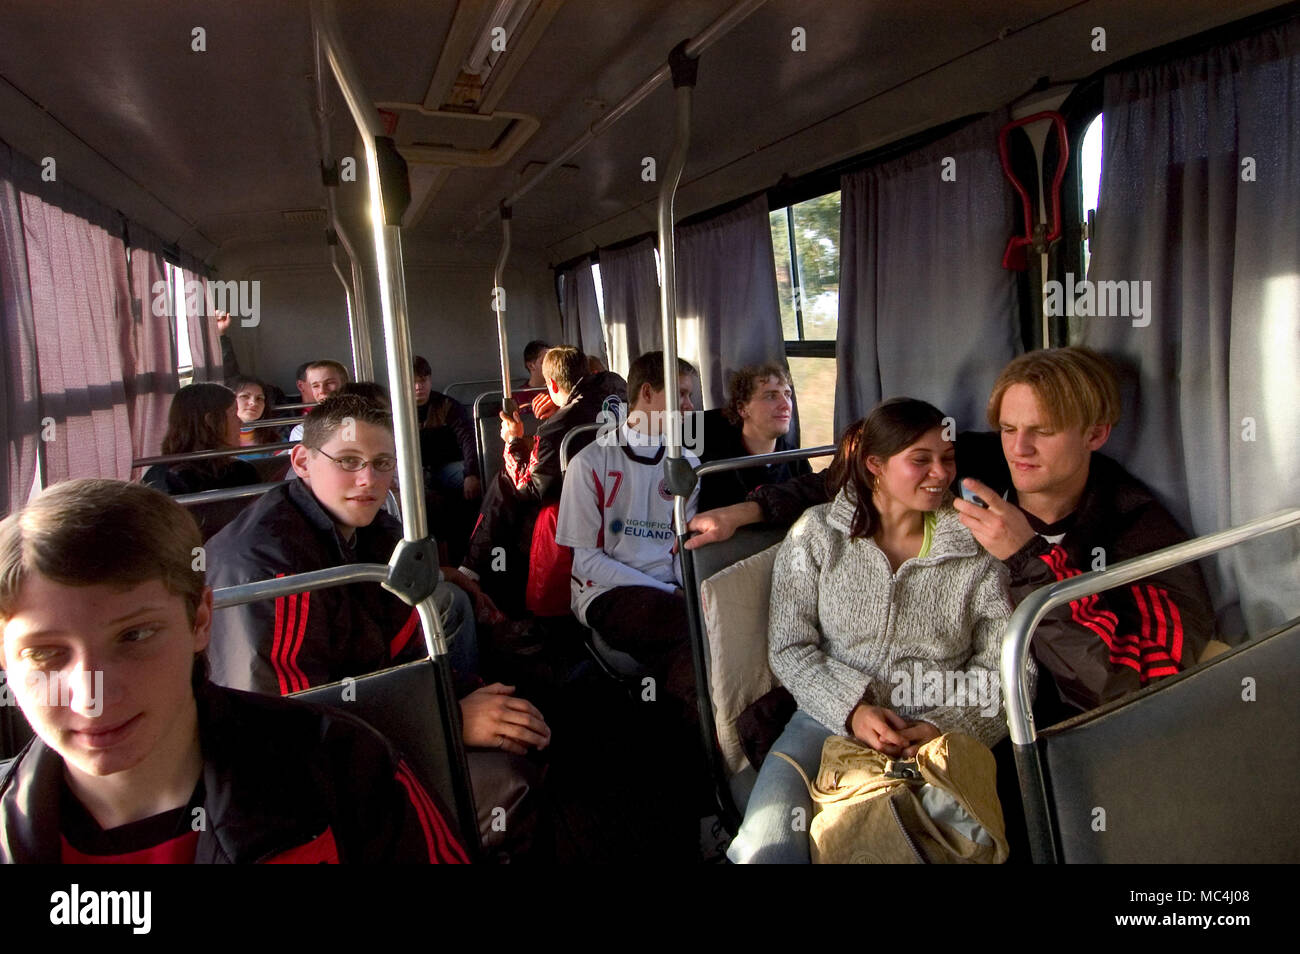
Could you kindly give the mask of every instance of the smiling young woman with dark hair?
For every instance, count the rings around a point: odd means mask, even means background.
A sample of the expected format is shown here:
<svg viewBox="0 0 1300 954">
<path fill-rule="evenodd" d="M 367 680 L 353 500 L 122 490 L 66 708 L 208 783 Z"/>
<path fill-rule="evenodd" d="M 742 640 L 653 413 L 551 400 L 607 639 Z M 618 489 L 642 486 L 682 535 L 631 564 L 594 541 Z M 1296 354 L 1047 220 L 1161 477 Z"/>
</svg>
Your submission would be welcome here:
<svg viewBox="0 0 1300 954">
<path fill-rule="evenodd" d="M 824 740 L 834 734 L 849 736 L 893 758 L 911 758 L 922 744 L 946 732 L 962 731 L 991 746 L 1007 733 L 1000 705 L 990 714 L 984 700 L 898 699 L 896 674 L 919 670 L 973 674 L 983 683 L 997 683 L 1002 630 L 1012 610 L 1000 564 L 980 548 L 952 508 L 949 487 L 956 475 L 953 443 L 947 438 L 943 413 L 925 402 L 901 397 L 883 402 L 845 433 L 830 475 L 833 501 L 808 510 L 791 529 L 774 564 L 769 620 L 769 662 L 799 707 L 772 749 L 793 757 L 810 777 L 817 775 Z M 809 835 L 791 825 L 792 813 L 802 806 L 805 820 L 812 815 L 812 801 L 803 781 L 789 764 L 769 753 L 749 801 L 745 821 L 728 854 L 736 862 L 809 863 Z"/>
</svg>

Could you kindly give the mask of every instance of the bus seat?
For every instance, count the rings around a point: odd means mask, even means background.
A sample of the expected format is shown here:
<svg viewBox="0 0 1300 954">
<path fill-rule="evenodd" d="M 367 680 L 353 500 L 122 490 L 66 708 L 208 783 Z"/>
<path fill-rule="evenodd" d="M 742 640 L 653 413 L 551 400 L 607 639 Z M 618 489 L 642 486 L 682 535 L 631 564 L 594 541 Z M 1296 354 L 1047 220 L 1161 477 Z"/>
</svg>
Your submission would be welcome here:
<svg viewBox="0 0 1300 954">
<path fill-rule="evenodd" d="M 220 530 L 235 519 L 244 509 L 257 501 L 260 497 L 253 496 L 234 499 L 191 504 L 186 508 L 198 525 L 205 543 Z"/>
<path fill-rule="evenodd" d="M 24 715 L 17 704 L 0 705 L 0 761 L 9 760 L 16 756 L 32 737 L 34 733 Z"/>
<path fill-rule="evenodd" d="M 298 700 L 341 709 L 365 721 L 396 746 L 422 781 L 438 796 L 447 819 L 464 843 L 464 835 L 456 813 L 450 754 L 446 747 L 440 719 L 439 686 L 433 662 L 427 658 L 345 681 L 328 684 L 292 694 Z"/>
<path fill-rule="evenodd" d="M 505 445 L 500 436 L 502 401 L 499 396 L 486 398 L 478 404 L 478 417 L 474 420 L 479 456 L 480 477 L 484 483 L 494 478 L 502 470 Z M 530 398 L 541 391 L 535 389 L 517 389 L 515 393 L 521 396 L 520 417 L 524 425 L 525 436 L 535 434 L 540 422 L 533 416 L 530 405 L 523 401 L 523 397 Z"/>
<path fill-rule="evenodd" d="M 257 471 L 259 476 L 259 482 L 265 483 L 283 480 L 288 472 L 290 465 L 290 458 L 286 453 L 269 457 L 263 457 L 249 461 Z"/>
<path fill-rule="evenodd" d="M 736 724 L 743 711 L 775 686 L 776 680 L 768 665 L 768 614 L 772 571 L 779 546 L 771 546 L 712 575 L 701 584 L 702 617 L 709 644 L 710 697 L 713 704 L 719 745 L 728 769 L 734 775 L 748 767 Z"/>
<path fill-rule="evenodd" d="M 1202 665 L 1040 733 L 1039 740 L 1062 861 L 1090 863 L 1248 863 L 1300 862 L 1300 722 L 1296 721 L 1294 688 L 1300 680 L 1300 623 L 1300 618 Z"/>
</svg>

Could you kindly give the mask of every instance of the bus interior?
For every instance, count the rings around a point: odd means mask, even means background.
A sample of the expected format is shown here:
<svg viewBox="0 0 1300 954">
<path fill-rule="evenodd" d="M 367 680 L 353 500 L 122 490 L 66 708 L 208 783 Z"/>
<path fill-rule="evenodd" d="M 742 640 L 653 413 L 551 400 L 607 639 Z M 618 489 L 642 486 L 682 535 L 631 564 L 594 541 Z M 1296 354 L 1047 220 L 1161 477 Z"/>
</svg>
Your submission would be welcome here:
<svg viewBox="0 0 1300 954">
<path fill-rule="evenodd" d="M 660 349 L 697 367 L 695 410 L 721 407 L 730 370 L 767 359 L 787 365 L 796 403 L 793 447 L 820 472 L 844 429 L 884 398 L 905 394 L 935 403 L 963 430 L 985 430 L 984 404 L 1000 368 L 1023 351 L 1087 344 L 1118 368 L 1124 413 L 1105 450 L 1153 490 L 1191 539 L 1142 566 L 1094 564 L 1084 577 L 1043 588 L 1016 610 L 1003 645 L 1001 680 L 1010 729 L 1002 798 L 1023 799 L 1025 833 L 1013 861 L 1300 861 L 1300 741 L 1292 698 L 1300 673 L 1300 389 L 1300 3 L 1088 0 L 822 0 L 295 0 L 235 4 L 196 0 L 9 0 L 0 7 L 0 275 L 6 514 L 55 482 L 84 476 L 134 480 L 159 461 L 168 400 L 183 384 L 224 380 L 229 365 L 282 389 L 281 418 L 297 418 L 296 367 L 325 355 L 392 391 L 400 485 L 389 508 L 403 518 L 407 557 L 430 535 L 420 481 L 411 359 L 426 356 L 435 387 L 467 408 L 484 483 L 503 468 L 499 411 L 519 409 L 531 434 L 524 342 L 571 343 L 623 376 L 637 355 Z M 1055 727 L 1034 725 L 1025 672 L 1034 625 L 1055 606 L 1187 561 L 1199 561 L 1213 600 L 1221 655 Z M 591 636 L 557 680 L 550 861 L 580 863 L 663 860 L 665 813 L 643 771 L 656 729 L 637 715 L 641 669 Z M 753 775 L 735 740 L 735 712 L 712 694 L 728 665 L 764 664 L 771 553 L 785 530 L 758 526 L 682 557 L 701 716 L 697 745 L 715 785 L 714 842 L 734 834 Z M 372 719 L 417 756 L 471 842 L 475 813 L 441 628 L 421 570 L 395 556 L 392 564 L 217 592 L 218 606 L 368 578 L 419 605 L 432 662 L 376 675 Z M 284 475 L 286 457 L 258 461 L 259 485 L 184 500 L 211 534 Z M 0 706 L 0 758 L 12 758 L 30 735 L 15 708 Z M 1204 785 L 1207 751 L 1228 785 Z"/>
</svg>

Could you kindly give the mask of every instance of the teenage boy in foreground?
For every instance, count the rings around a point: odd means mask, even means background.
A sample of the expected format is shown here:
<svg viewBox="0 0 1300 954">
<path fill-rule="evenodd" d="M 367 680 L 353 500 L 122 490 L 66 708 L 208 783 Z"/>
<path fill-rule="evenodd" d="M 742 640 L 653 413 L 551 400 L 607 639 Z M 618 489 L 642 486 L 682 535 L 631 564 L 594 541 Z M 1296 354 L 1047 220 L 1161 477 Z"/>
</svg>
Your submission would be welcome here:
<svg viewBox="0 0 1300 954">
<path fill-rule="evenodd" d="M 1101 556 L 1106 566 L 1187 540 L 1187 535 L 1146 486 L 1114 460 L 1100 453 L 1122 411 L 1115 374 L 1104 358 L 1088 349 L 1072 347 L 1032 351 L 1009 362 L 995 383 L 987 408 L 988 423 L 1000 433 L 963 433 L 957 438 L 957 463 L 961 486 L 988 506 L 958 499 L 954 505 L 977 540 L 1009 569 L 1012 602 L 1017 604 L 1037 587 L 1090 570 Z M 1095 707 L 1195 664 L 1214 633 L 1215 618 L 1199 567 L 1189 563 L 1123 587 L 1072 602 L 1047 614 L 1031 641 L 1035 657 L 1053 678 L 1039 681 L 1043 714 L 1061 718 Z M 729 537 L 738 526 L 763 520 L 790 524 L 806 507 L 826 500 L 821 474 L 755 490 L 747 502 L 697 516 L 690 528 L 702 532 L 686 544 L 689 548 Z M 1071 711 L 1055 711 L 1048 686 L 1054 684 Z"/>
<path fill-rule="evenodd" d="M 383 862 L 464 862 L 466 858 L 435 802 L 388 742 L 359 720 L 336 710 L 218 688 L 206 680 L 206 658 L 213 596 L 192 556 L 203 540 L 191 516 L 167 496 L 144 486 L 108 480 L 73 480 L 56 485 L 0 524 L 0 663 L 36 736 L 0 774 L 0 862 L 74 863 Z"/>
</svg>

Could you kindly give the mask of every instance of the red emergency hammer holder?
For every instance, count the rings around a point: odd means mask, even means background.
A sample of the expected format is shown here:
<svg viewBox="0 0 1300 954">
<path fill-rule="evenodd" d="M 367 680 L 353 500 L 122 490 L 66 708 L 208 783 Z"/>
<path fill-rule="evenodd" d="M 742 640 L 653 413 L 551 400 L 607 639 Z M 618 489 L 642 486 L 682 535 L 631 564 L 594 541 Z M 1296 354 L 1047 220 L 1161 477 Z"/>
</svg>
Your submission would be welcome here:
<svg viewBox="0 0 1300 954">
<path fill-rule="evenodd" d="M 1002 264 L 1005 269 L 1022 271 L 1028 268 L 1027 248 L 1032 247 L 1041 254 L 1062 235 L 1062 224 L 1060 191 L 1069 157 L 1065 118 L 1057 111 L 1043 111 L 1008 123 L 999 130 L 998 144 L 1000 160 L 1004 173 L 1019 195 L 1023 211 L 1024 234 L 1012 236 L 1004 253 Z M 1047 197 L 1050 204 L 1050 219 L 1046 226 L 1033 222 L 1033 207 L 1026 189 L 1011 170 L 1009 151 L 1009 139 L 1012 129 L 1033 124 L 1043 120 L 1051 120 L 1058 139 L 1058 162 Z"/>
</svg>

